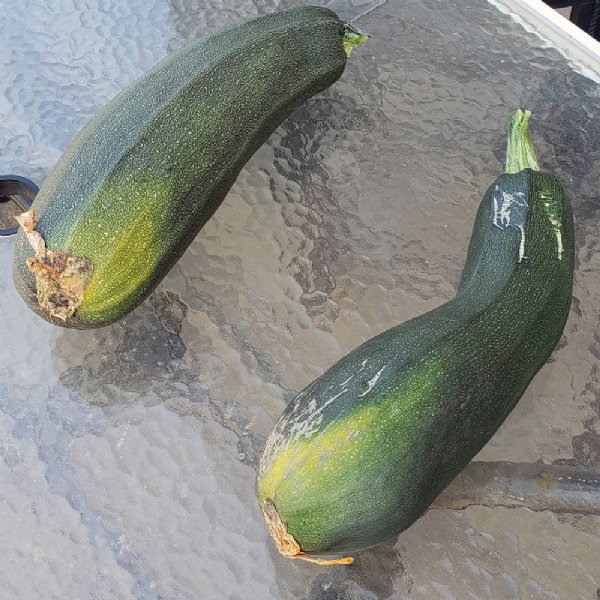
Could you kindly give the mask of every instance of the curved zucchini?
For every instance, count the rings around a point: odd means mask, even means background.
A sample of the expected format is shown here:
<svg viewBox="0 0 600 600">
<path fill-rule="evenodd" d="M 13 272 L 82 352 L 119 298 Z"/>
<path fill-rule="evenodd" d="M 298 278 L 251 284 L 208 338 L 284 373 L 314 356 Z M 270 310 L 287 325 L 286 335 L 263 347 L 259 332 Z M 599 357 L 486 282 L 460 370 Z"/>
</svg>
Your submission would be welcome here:
<svg viewBox="0 0 600 600">
<path fill-rule="evenodd" d="M 257 493 L 267 524 L 282 554 L 293 557 L 351 552 L 373 546 L 409 527 L 494 434 L 550 355 L 563 331 L 571 300 L 574 257 L 572 210 L 556 177 L 538 167 L 527 130 L 528 113 L 518 112 L 511 120 L 507 156 L 507 171 L 490 186 L 479 208 L 460 285 L 455 298 L 432 311 L 389 330 L 361 345 L 326 371 L 290 403 L 270 435 L 260 463 Z"/>
<path fill-rule="evenodd" d="M 15 250 L 14 279 L 17 288 L 31 308 L 51 323 L 78 328 L 98 327 L 116 321 L 140 303 L 164 277 L 222 201 L 245 163 L 287 116 L 304 101 L 334 83 L 344 71 L 347 53 L 366 37 L 338 19 L 334 12 L 320 7 L 303 7 L 263 16 L 199 40 L 173 53 L 117 96 L 89 122 L 70 145 L 42 187 L 30 212 L 23 216 Z"/>
</svg>

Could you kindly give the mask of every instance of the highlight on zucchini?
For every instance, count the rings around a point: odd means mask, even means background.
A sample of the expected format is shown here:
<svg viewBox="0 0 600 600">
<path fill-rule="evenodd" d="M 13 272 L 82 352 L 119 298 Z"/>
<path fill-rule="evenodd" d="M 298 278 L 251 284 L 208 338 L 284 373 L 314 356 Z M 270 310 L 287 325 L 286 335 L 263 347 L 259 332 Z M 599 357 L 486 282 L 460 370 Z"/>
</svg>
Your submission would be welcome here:
<svg viewBox="0 0 600 600">
<path fill-rule="evenodd" d="M 207 36 L 176 51 L 119 94 L 83 128 L 60 159 L 39 192 L 30 211 L 21 217 L 22 228 L 16 240 L 13 274 L 16 287 L 31 309 L 52 323 L 66 327 L 92 328 L 114 323 L 138 305 L 165 276 L 224 199 L 245 163 L 297 106 L 334 83 L 343 73 L 349 52 L 367 37 L 327 8 L 307 6 L 262 16 Z"/>
<path fill-rule="evenodd" d="M 267 440 L 258 473 L 257 496 L 269 530 L 280 552 L 291 559 L 351 553 L 376 545 L 409 527 L 489 440 L 509 414 L 533 378 L 551 354 L 563 331 L 571 300 L 574 261 L 573 220 L 570 205 L 557 178 L 539 167 L 528 132 L 529 112 L 517 111 L 510 122 L 505 173 L 499 176 L 488 189 L 477 212 L 462 277 L 455 297 L 436 309 L 382 333 L 353 350 L 309 385 L 288 405 Z"/>
</svg>

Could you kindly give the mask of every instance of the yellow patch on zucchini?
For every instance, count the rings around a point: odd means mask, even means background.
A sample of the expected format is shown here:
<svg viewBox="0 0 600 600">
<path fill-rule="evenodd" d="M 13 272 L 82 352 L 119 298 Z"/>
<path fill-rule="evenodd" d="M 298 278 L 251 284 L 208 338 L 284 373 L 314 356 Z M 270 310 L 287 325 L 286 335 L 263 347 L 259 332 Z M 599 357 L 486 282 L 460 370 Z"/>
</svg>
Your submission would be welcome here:
<svg viewBox="0 0 600 600">
<path fill-rule="evenodd" d="M 382 398 L 376 389 L 357 406 L 342 417 L 325 425 L 320 431 L 280 446 L 279 452 L 271 458 L 270 465 L 262 471 L 258 481 L 258 498 L 261 505 L 266 501 L 272 501 L 286 526 L 286 517 L 308 498 L 320 499 L 325 506 L 339 492 L 344 496 L 344 489 L 353 473 L 360 473 L 365 456 L 389 455 L 384 446 L 393 446 L 390 451 L 399 453 L 410 444 L 410 438 L 418 434 L 418 426 L 429 407 L 429 401 L 435 398 L 442 372 L 442 359 L 435 357 L 411 369 L 409 374 L 395 385 Z M 344 509 L 349 507 L 342 501 L 336 501 L 336 519 L 344 520 Z M 294 531 L 292 524 L 289 530 L 298 540 L 302 541 L 302 532 Z M 369 496 L 369 489 L 364 489 L 365 496 Z M 320 515 L 312 515 L 319 520 Z"/>
<path fill-rule="evenodd" d="M 164 247 L 161 237 L 165 230 L 172 187 L 171 181 L 143 179 L 126 184 L 122 181 L 107 185 L 100 193 L 102 197 L 92 204 L 92 209 L 84 217 L 86 223 L 78 223 L 70 239 L 70 246 L 73 253 L 89 257 L 94 267 L 93 276 L 86 288 L 78 313 L 81 317 L 92 320 L 110 319 L 112 314 L 118 314 L 119 307 L 140 291 L 145 282 L 149 281 L 163 255 Z M 103 229 L 103 235 L 89 235 L 95 226 Z M 114 210 L 115 205 L 128 210 Z"/>
</svg>

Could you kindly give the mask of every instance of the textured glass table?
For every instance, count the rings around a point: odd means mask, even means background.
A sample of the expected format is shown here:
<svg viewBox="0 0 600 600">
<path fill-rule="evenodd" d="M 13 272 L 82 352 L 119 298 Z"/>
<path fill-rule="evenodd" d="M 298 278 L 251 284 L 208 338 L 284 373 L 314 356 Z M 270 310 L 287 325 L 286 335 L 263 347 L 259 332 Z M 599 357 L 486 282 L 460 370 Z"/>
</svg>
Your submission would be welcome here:
<svg viewBox="0 0 600 600">
<path fill-rule="evenodd" d="M 384 329 L 433 308 L 452 296 L 462 267 L 476 207 L 485 189 L 502 169 L 507 120 L 519 106 L 533 111 L 531 127 L 540 162 L 561 177 L 574 205 L 577 237 L 577 267 L 572 311 L 560 346 L 499 432 L 479 455 L 478 460 L 564 463 L 600 472 L 600 151 L 600 89 L 597 78 L 583 75 L 555 46 L 485 0 L 400 0 L 348 5 L 335 1 L 341 17 L 351 17 L 373 37 L 353 54 L 342 80 L 295 112 L 248 164 L 223 205 L 150 299 L 120 323 L 97 331 L 67 331 L 48 325 L 26 309 L 11 283 L 12 238 L 0 241 L 0 596 L 13 599 L 300 599 L 305 600 L 446 599 L 594 599 L 600 596 L 600 517 L 475 506 L 462 511 L 432 510 L 396 539 L 359 555 L 354 565 L 326 568 L 281 558 L 268 538 L 254 495 L 255 470 L 265 438 L 287 401 L 343 354 Z M 41 183 L 72 137 L 103 104 L 171 50 L 222 25 L 285 6 L 274 1 L 131 0 L 119 3 L 9 0 L 0 5 L 3 62 L 0 66 L 0 172 L 21 174 Z"/>
</svg>

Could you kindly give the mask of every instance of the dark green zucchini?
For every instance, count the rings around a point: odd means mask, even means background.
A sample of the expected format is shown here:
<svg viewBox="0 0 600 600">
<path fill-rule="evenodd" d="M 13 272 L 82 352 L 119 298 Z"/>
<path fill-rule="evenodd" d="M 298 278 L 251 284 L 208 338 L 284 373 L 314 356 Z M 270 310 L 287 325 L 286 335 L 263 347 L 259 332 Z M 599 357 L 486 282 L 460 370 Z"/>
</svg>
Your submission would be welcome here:
<svg viewBox="0 0 600 600">
<path fill-rule="evenodd" d="M 303 7 L 263 16 L 207 37 L 175 52 L 126 89 L 95 116 L 70 145 L 42 187 L 30 213 L 21 218 L 23 228 L 16 242 L 13 277 L 17 288 L 30 307 L 51 323 L 78 328 L 98 327 L 118 320 L 140 303 L 164 277 L 222 201 L 245 163 L 284 119 L 300 104 L 336 81 L 344 71 L 347 53 L 366 37 L 347 24 L 342 23 L 332 11 L 319 7 Z"/>
<path fill-rule="evenodd" d="M 259 503 L 280 551 L 288 557 L 352 552 L 378 544 L 410 526 L 495 433 L 554 349 L 563 331 L 571 300 L 574 259 L 572 210 L 555 175 L 539 170 L 527 130 L 529 113 L 518 112 L 511 120 L 507 156 L 507 171 L 490 186 L 479 208 L 460 285 L 454 299 L 424 315 L 393 328 L 364 343 L 326 371 L 291 402 L 271 433 L 261 460 L 257 487 Z"/>
</svg>

